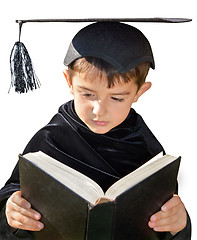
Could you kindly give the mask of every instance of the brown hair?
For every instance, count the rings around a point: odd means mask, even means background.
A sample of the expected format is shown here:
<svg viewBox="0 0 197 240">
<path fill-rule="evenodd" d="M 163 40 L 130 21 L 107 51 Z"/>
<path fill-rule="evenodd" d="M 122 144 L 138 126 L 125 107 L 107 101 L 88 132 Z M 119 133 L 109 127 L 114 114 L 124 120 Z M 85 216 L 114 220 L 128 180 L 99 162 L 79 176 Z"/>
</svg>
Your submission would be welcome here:
<svg viewBox="0 0 197 240">
<path fill-rule="evenodd" d="M 150 63 L 149 62 L 145 62 L 141 63 L 135 67 L 125 73 L 119 73 L 117 69 L 105 61 L 101 59 L 94 57 L 85 57 L 87 58 L 82 58 L 78 59 L 72 63 L 68 66 L 68 72 L 70 80 L 72 81 L 72 78 L 75 73 L 76 72 L 81 73 L 85 73 L 87 77 L 91 79 L 95 79 L 95 76 L 101 79 L 107 77 L 108 81 L 108 88 L 112 87 L 117 83 L 127 83 L 132 80 L 130 79 L 135 79 L 137 85 L 139 90 L 140 88 L 145 81 L 147 75 L 150 67 Z"/>
</svg>

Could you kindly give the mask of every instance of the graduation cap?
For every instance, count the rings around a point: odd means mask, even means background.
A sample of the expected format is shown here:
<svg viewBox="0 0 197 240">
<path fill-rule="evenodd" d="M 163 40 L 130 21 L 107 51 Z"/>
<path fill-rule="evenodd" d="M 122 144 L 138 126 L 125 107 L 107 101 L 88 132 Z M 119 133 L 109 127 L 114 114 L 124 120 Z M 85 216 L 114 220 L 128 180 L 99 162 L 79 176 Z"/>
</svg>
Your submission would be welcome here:
<svg viewBox="0 0 197 240">
<path fill-rule="evenodd" d="M 36 89 L 41 86 L 33 68 L 31 59 L 25 46 L 20 40 L 21 36 L 21 31 L 23 23 L 35 22 L 39 23 L 46 22 L 95 22 L 87 26 L 80 30 L 75 36 L 71 42 L 64 60 L 64 64 L 67 66 L 79 58 L 91 56 L 100 58 L 115 67 L 121 73 L 123 73 L 143 62 L 150 62 L 150 65 L 154 70 L 155 66 L 154 59 L 150 43 L 141 31 L 134 27 L 124 23 L 131 22 L 180 23 L 191 21 L 191 19 L 181 18 L 106 18 L 90 18 L 86 19 L 41 19 L 19 20 L 15 20 L 19 25 L 19 40 L 15 43 L 10 56 L 11 82 L 10 88 L 14 87 L 16 92 L 21 93 Z"/>
</svg>

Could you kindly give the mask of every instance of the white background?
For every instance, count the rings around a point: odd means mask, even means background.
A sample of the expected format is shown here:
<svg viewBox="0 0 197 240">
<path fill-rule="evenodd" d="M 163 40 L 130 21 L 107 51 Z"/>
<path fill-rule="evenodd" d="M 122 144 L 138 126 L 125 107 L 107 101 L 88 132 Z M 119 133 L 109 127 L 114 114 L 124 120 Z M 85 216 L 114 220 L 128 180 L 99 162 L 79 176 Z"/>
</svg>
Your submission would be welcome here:
<svg viewBox="0 0 197 240">
<path fill-rule="evenodd" d="M 59 106 L 71 98 L 62 73 L 64 69 L 63 60 L 68 46 L 75 33 L 86 24 L 82 23 L 27 23 L 23 25 L 21 40 L 26 45 L 31 57 L 37 74 L 42 84 L 41 89 L 25 94 L 16 94 L 13 89 L 8 93 L 10 82 L 9 57 L 14 42 L 18 40 L 18 26 L 15 22 L 16 19 L 49 18 L 72 18 L 105 17 L 184 17 L 193 19 L 191 23 L 177 24 L 147 23 L 133 23 L 145 34 L 151 43 L 155 58 L 156 70 L 151 70 L 147 80 L 152 82 L 153 86 L 133 107 L 141 114 L 152 131 L 163 145 L 168 154 L 183 156 L 179 176 L 179 193 L 192 219 L 193 225 L 193 240 L 197 239 L 197 225 L 196 216 L 197 212 L 196 173 L 196 137 L 197 131 L 196 124 L 197 120 L 196 107 L 197 98 L 196 94 L 197 88 L 196 69 L 197 43 L 197 15 L 195 11 L 194 0 L 174 0 L 158 1 L 154 0 L 132 1 L 94 1 L 90 0 L 78 1 L 57 1 L 36 0 L 32 1 L 18 0 L 7 0 L 0 3 L 0 30 L 1 34 L 0 43 L 0 149 L 1 153 L 0 162 L 0 187 L 2 187 L 10 175 L 16 163 L 18 154 L 22 152 L 27 143 L 37 130 L 46 124 L 57 111 Z"/>
</svg>

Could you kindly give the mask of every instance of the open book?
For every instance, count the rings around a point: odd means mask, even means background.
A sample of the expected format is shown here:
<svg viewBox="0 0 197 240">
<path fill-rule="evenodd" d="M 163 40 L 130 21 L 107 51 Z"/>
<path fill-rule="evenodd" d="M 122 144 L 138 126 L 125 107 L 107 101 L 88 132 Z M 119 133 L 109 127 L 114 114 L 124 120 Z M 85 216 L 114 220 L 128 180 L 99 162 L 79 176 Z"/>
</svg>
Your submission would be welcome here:
<svg viewBox="0 0 197 240">
<path fill-rule="evenodd" d="M 104 193 L 99 185 L 91 179 L 77 171 L 69 167 L 41 152 L 29 153 L 23 156 L 20 155 L 19 164 L 22 195 L 31 203 L 34 208 L 42 214 L 45 227 L 40 233 L 35 233 L 36 239 L 45 239 L 50 240 L 49 235 L 54 237 L 54 230 L 56 228 L 55 239 L 95 239 L 102 228 L 105 233 L 106 238 L 103 237 L 98 239 L 129 239 L 133 237 L 135 240 L 142 239 L 146 239 L 144 235 L 156 234 L 159 240 L 159 234 L 155 233 L 152 229 L 148 229 L 147 223 L 150 216 L 160 209 L 161 206 L 173 195 L 176 185 L 176 179 L 180 162 L 180 158 L 175 157 L 168 155 L 158 155 L 131 173 L 116 182 Z M 139 220 L 131 220 L 137 216 Z M 98 205 L 99 199 L 105 199 L 101 201 Z M 55 207 L 56 211 L 51 209 Z"/>
</svg>

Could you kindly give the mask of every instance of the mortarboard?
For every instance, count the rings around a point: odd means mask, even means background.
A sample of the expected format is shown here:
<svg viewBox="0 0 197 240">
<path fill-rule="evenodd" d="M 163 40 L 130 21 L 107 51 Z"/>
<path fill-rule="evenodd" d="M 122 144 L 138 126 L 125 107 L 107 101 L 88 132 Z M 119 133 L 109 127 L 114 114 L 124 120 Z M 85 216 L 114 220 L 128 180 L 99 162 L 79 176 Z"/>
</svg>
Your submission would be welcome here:
<svg viewBox="0 0 197 240">
<path fill-rule="evenodd" d="M 77 59 L 90 56 L 100 58 L 115 67 L 121 73 L 123 73 L 134 67 L 142 62 L 150 62 L 150 65 L 154 70 L 155 66 L 154 59 L 150 43 L 141 31 L 134 27 L 124 23 L 129 22 L 144 22 L 181 23 L 191 21 L 191 19 L 181 18 L 109 18 L 93 18 L 89 19 L 42 19 L 20 20 L 15 20 L 19 25 L 19 41 L 16 42 L 11 52 L 10 60 L 11 78 L 11 84 L 10 88 L 14 87 L 16 92 L 23 93 L 40 87 L 40 83 L 36 75 L 32 65 L 31 59 L 25 46 L 20 40 L 21 36 L 21 31 L 23 23 L 35 22 L 39 23 L 46 22 L 94 22 L 80 30 L 74 37 L 71 42 L 64 60 L 64 64 L 67 66 Z"/>
</svg>

